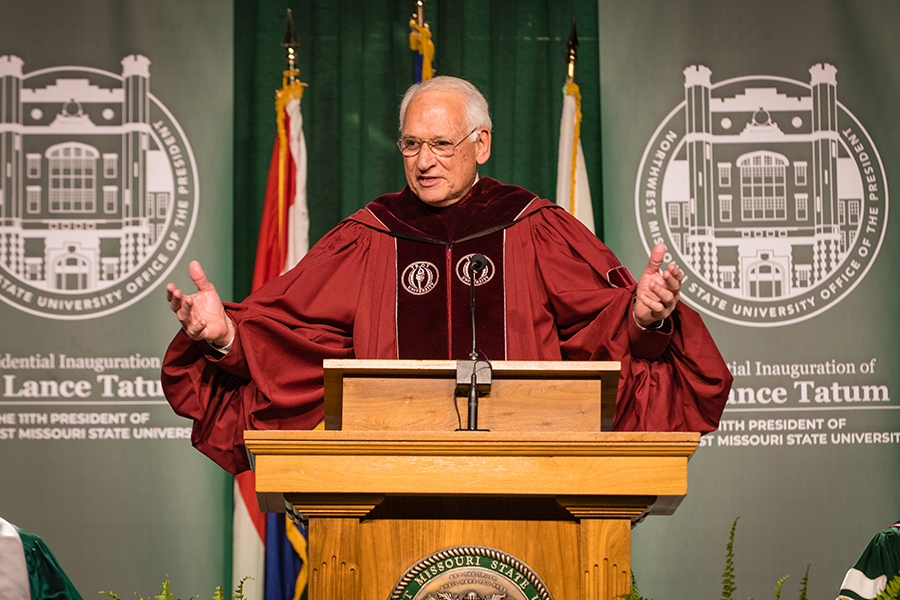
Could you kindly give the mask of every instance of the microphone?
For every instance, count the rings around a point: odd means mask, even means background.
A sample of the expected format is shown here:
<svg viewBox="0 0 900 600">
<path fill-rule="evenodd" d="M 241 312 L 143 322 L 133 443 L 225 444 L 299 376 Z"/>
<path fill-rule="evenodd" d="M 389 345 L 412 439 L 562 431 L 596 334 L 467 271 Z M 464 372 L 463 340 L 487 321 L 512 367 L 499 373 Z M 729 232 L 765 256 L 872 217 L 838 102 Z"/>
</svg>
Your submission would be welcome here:
<svg viewBox="0 0 900 600">
<path fill-rule="evenodd" d="M 487 266 L 487 259 L 484 255 L 480 254 L 473 254 L 469 260 L 469 267 L 471 271 L 480 272 Z"/>
</svg>

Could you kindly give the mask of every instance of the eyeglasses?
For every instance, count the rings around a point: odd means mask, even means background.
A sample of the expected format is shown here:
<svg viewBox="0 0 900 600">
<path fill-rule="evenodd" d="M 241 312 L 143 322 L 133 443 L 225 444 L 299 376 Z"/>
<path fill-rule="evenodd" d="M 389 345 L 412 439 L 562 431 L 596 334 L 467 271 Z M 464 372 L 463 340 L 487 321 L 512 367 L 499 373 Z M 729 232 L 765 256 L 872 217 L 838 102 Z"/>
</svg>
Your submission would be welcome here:
<svg viewBox="0 0 900 600">
<path fill-rule="evenodd" d="M 458 146 L 480 128 L 477 127 L 464 136 L 459 142 L 454 143 L 450 140 L 443 138 L 423 139 L 412 137 L 402 137 L 398 140 L 397 144 L 403 156 L 410 157 L 415 157 L 420 153 L 424 145 L 427 145 L 433 154 L 437 156 L 446 158 L 454 155 Z"/>
</svg>

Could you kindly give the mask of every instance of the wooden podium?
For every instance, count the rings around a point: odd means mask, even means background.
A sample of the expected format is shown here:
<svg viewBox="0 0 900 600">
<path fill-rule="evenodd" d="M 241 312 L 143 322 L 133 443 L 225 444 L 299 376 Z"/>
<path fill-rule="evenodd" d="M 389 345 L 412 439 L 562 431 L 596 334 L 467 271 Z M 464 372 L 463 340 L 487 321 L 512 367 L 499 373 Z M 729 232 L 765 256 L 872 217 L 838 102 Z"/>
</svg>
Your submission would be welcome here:
<svg viewBox="0 0 900 600">
<path fill-rule="evenodd" d="M 466 398 L 456 397 L 455 361 L 326 361 L 326 431 L 246 431 L 244 439 L 253 458 L 260 509 L 269 512 L 291 511 L 309 524 L 309 600 L 490 600 L 499 599 L 610 600 L 629 591 L 631 523 L 648 514 L 671 514 L 687 492 L 687 461 L 699 444 L 699 433 L 620 433 L 608 431 L 618 378 L 619 363 L 577 362 L 494 362 L 490 394 L 480 400 L 479 426 L 491 431 L 455 431 L 464 423 Z M 492 593 L 471 591 L 466 581 L 492 587 Z"/>
</svg>

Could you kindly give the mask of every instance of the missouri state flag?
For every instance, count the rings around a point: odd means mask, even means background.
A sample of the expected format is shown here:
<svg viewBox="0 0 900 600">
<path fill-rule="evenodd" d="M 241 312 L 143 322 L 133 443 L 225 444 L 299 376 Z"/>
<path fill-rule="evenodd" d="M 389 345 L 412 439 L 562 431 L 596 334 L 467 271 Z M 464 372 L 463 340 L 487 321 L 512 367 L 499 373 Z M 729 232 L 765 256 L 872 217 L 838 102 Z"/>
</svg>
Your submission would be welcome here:
<svg viewBox="0 0 900 600">
<path fill-rule="evenodd" d="M 286 71 L 282 88 L 276 94 L 277 134 L 271 159 L 256 256 L 252 286 L 254 291 L 266 282 L 295 266 L 309 249 L 309 218 L 306 195 L 307 157 L 300 106 L 305 84 L 295 79 L 296 71 Z M 268 600 L 293 600 L 305 597 L 308 577 L 306 534 L 283 514 L 260 514 L 257 508 L 254 473 L 250 471 L 236 475 L 234 487 L 233 548 L 233 585 L 235 589 L 245 577 L 254 578 L 244 582 L 244 596 Z"/>
</svg>

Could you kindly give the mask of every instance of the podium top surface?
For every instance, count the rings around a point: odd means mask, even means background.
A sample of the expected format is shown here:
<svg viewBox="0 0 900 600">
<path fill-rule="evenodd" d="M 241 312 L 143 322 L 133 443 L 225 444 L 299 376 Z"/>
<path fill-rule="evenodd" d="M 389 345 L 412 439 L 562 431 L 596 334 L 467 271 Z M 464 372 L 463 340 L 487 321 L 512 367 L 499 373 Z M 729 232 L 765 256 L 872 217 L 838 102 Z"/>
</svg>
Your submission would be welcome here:
<svg viewBox="0 0 900 600">
<path fill-rule="evenodd" d="M 603 373 L 613 374 L 617 378 L 622 364 L 617 361 L 502 361 L 490 361 L 494 373 L 527 376 L 537 376 L 549 374 L 569 376 L 597 376 Z M 373 360 L 351 359 L 324 359 L 323 365 L 326 372 L 362 373 L 396 375 L 426 371 L 435 375 L 455 373 L 457 365 L 456 360 Z"/>
<path fill-rule="evenodd" d="M 544 434 L 536 437 L 535 433 L 463 431 L 440 432 L 345 431 L 248 430 L 244 432 L 246 446 L 253 455 L 363 454 L 422 455 L 490 455 L 573 456 L 690 457 L 699 445 L 700 434 L 693 432 L 584 432 Z"/>
</svg>

